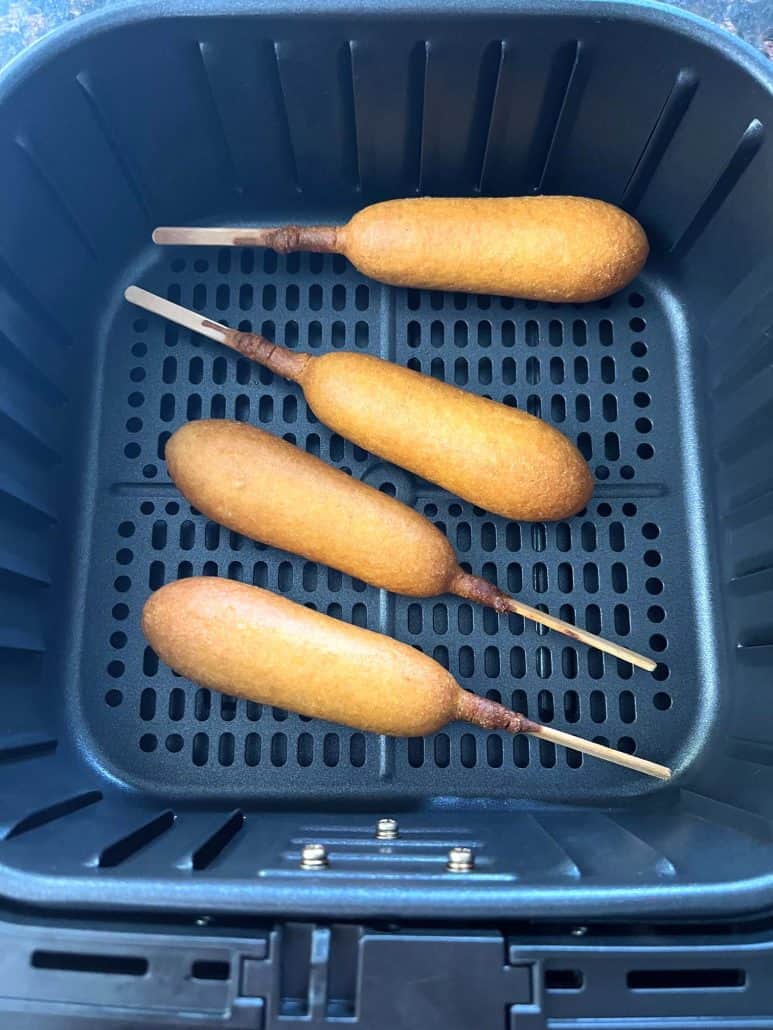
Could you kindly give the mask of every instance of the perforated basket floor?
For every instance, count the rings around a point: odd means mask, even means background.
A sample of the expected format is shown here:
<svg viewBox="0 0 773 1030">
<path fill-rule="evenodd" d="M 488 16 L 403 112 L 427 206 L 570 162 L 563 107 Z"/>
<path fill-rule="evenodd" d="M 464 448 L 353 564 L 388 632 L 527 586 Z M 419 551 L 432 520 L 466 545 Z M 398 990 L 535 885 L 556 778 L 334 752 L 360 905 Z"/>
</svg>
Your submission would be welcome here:
<svg viewBox="0 0 773 1030">
<path fill-rule="evenodd" d="M 608 797 L 652 790 L 652 782 L 544 743 L 456 725 L 428 739 L 395 740 L 368 735 L 197 689 L 160 664 L 138 631 L 140 610 L 150 591 L 182 575 L 221 575 L 265 586 L 334 616 L 396 636 L 434 656 L 468 689 L 511 705 L 537 719 L 662 762 L 677 763 L 695 717 L 694 677 L 695 641 L 683 631 L 675 649 L 669 635 L 669 613 L 690 602 L 674 412 L 679 409 L 675 344 L 662 306 L 644 282 L 610 301 L 583 307 L 395 290 L 365 281 L 341 258 L 252 251 L 204 250 L 193 252 L 162 251 L 143 281 L 150 288 L 226 322 L 311 352 L 347 347 L 377 354 L 552 420 L 576 441 L 596 473 L 597 491 L 588 510 L 569 522 L 529 525 L 498 519 L 378 460 L 316 422 L 296 387 L 204 339 L 122 305 L 107 336 L 96 510 L 81 677 L 83 713 L 97 758 L 119 778 L 161 793 L 202 797 L 364 798 L 387 794 L 393 805 L 413 799 L 462 796 L 568 798 Z M 449 535 L 465 565 L 528 601 L 663 659 L 654 677 L 524 623 L 446 596 L 422 601 L 386 594 L 336 572 L 224 531 L 191 509 L 170 483 L 163 458 L 165 442 L 177 425 L 201 417 L 230 417 L 259 424 L 420 509 Z"/>
</svg>

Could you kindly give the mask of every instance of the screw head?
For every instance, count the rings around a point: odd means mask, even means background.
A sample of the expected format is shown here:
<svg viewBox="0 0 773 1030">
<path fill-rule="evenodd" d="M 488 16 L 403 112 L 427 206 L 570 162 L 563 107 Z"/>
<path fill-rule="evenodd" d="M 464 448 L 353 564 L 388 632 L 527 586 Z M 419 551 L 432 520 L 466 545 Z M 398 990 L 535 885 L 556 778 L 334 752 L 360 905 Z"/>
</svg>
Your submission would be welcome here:
<svg viewBox="0 0 773 1030">
<path fill-rule="evenodd" d="M 446 869 L 450 872 L 466 873 L 473 870 L 475 865 L 475 857 L 471 848 L 467 847 L 454 847 L 449 850 Z"/>
<path fill-rule="evenodd" d="M 570 932 L 572 936 L 581 937 L 586 935 L 588 931 L 588 927 L 583 925 L 579 925 L 572 928 Z"/>
<path fill-rule="evenodd" d="M 390 817 L 378 819 L 376 830 L 376 838 L 380 840 L 393 840 L 399 838 L 399 826 L 397 820 Z"/>
<path fill-rule="evenodd" d="M 327 868 L 329 864 L 326 848 L 322 845 L 317 843 L 310 843 L 304 845 L 301 852 L 300 867 L 305 870 L 319 870 Z"/>
</svg>

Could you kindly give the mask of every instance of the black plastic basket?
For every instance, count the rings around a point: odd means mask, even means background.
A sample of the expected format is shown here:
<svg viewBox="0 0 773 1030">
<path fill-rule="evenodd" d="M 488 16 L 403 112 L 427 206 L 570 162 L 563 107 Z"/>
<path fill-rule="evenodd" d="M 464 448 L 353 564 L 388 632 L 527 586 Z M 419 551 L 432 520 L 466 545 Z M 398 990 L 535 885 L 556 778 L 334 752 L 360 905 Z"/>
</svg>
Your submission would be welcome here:
<svg viewBox="0 0 773 1030">
<path fill-rule="evenodd" d="M 0 892 L 9 899 L 52 905 L 492 920 L 527 915 L 727 914 L 771 907 L 773 791 L 773 370 L 772 78 L 760 57 L 701 22 L 655 6 L 602 3 L 331 5 L 229 4 L 201 15 L 180 1 L 85 18 L 13 64 L 0 83 L 0 665 L 4 706 L 0 742 Z M 245 579 L 418 646 L 449 667 L 462 684 L 552 724 L 676 766 L 669 787 L 538 742 L 455 725 L 429 739 L 382 739 L 201 691 L 173 675 L 144 644 L 137 620 L 148 591 L 179 576 L 206 573 Z M 443 527 L 468 565 L 528 600 L 663 659 L 653 678 L 524 623 L 451 599 L 420 601 L 393 596 L 217 528 L 187 506 L 167 478 L 164 441 L 186 419 L 215 416 L 252 421 L 413 504 Z M 138 313 L 121 299 L 131 281 L 227 322 L 317 353 L 341 346 L 377 354 L 548 418 L 576 440 L 598 478 L 593 503 L 572 522 L 521 526 L 492 516 L 375 459 L 314 420 L 297 389 L 202 338 Z M 427 194 L 519 194 L 537 191 L 601 196 L 635 213 L 649 233 L 654 253 L 641 279 L 609 301 L 581 306 L 399 290 L 368 282 L 340 258 L 243 250 L 168 250 L 148 243 L 153 225 L 343 220 L 368 201 Z M 329 871 L 300 870 L 299 849 L 310 840 L 327 844 Z M 467 876 L 445 872 L 448 848 L 473 845 L 477 867 Z M 377 816 L 398 815 L 402 836 L 386 848 L 372 837 Z"/>
</svg>

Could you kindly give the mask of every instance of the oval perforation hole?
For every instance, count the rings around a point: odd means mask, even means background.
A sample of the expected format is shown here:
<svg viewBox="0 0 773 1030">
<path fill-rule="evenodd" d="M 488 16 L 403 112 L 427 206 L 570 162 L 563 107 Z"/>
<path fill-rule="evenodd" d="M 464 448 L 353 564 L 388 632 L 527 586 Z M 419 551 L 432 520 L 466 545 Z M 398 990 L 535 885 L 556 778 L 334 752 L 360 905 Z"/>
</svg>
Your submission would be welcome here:
<svg viewBox="0 0 773 1030">
<path fill-rule="evenodd" d="M 424 738 L 413 737 L 408 739 L 407 744 L 407 754 L 408 764 L 413 768 L 419 768 L 423 766 L 424 762 Z"/>
<path fill-rule="evenodd" d="M 336 767 L 339 763 L 341 754 L 340 739 L 337 733 L 326 733 L 323 739 L 323 746 L 322 751 L 324 765 L 330 768 Z"/>
<path fill-rule="evenodd" d="M 253 767 L 259 765 L 261 754 L 261 739 L 258 733 L 251 732 L 245 736 L 244 753 L 245 764 L 249 767 Z"/>
<path fill-rule="evenodd" d="M 556 745 L 550 741 L 538 740 L 540 765 L 544 768 L 553 768 L 556 764 Z"/>
<path fill-rule="evenodd" d="M 530 761 L 530 757 L 529 738 L 521 734 L 514 737 L 512 741 L 513 757 L 514 765 L 518 768 L 527 768 Z"/>
<path fill-rule="evenodd" d="M 555 714 L 553 694 L 549 691 L 543 689 L 538 692 L 537 703 L 538 718 L 543 722 L 551 722 Z"/>
<path fill-rule="evenodd" d="M 469 678 L 473 676 L 475 671 L 475 663 L 474 652 L 472 648 L 465 645 L 459 649 L 458 658 L 458 673 L 461 678 Z"/>
<path fill-rule="evenodd" d="M 493 735 L 489 735 L 486 740 L 486 761 L 488 766 L 492 768 L 500 768 L 503 764 L 503 742 L 500 737 Z"/>
<path fill-rule="evenodd" d="M 615 632 L 620 636 L 625 636 L 629 634 L 631 626 L 630 619 L 630 613 L 629 608 L 625 605 L 619 604 L 614 607 L 614 620 Z"/>
<path fill-rule="evenodd" d="M 277 767 L 283 767 L 287 761 L 287 738 L 286 733 L 274 733 L 271 738 L 270 751 L 270 761 L 272 766 Z"/>
<path fill-rule="evenodd" d="M 438 733 L 434 739 L 433 752 L 434 750 L 434 761 L 437 767 L 442 768 L 447 768 L 450 763 L 450 737 L 445 733 Z"/>
<path fill-rule="evenodd" d="M 567 552 L 571 550 L 572 542 L 571 528 L 568 523 L 560 522 L 555 525 L 555 540 L 557 549 L 562 552 Z"/>
<path fill-rule="evenodd" d="M 172 721 L 179 721 L 184 717 L 186 697 L 185 691 L 181 688 L 175 687 L 170 691 L 168 707 L 169 717 Z"/>
<path fill-rule="evenodd" d="M 463 733 L 460 739 L 460 760 L 463 767 L 468 769 L 476 767 L 477 762 L 477 742 L 475 736 L 470 733 Z"/>
<path fill-rule="evenodd" d="M 575 769 L 580 768 L 583 763 L 583 757 L 582 753 L 570 748 L 565 749 L 566 763 L 570 768 Z"/>
<path fill-rule="evenodd" d="M 510 672 L 513 678 L 517 679 L 522 678 L 526 675 L 526 660 L 524 647 L 517 645 L 510 649 Z M 525 715 L 525 708 L 518 708 Z M 523 703 L 525 704 L 525 694 Z"/>
<path fill-rule="evenodd" d="M 297 760 L 298 765 L 303 768 L 307 768 L 312 765 L 314 756 L 314 739 L 311 734 L 304 732 L 299 735 L 296 746 Z"/>
<path fill-rule="evenodd" d="M 537 648 L 535 656 L 535 670 L 539 678 L 544 679 L 548 679 L 552 674 L 552 656 L 550 651 L 547 647 L 541 646 Z"/>
<path fill-rule="evenodd" d="M 605 722 L 607 715 L 607 708 L 605 695 L 600 690 L 594 690 L 590 692 L 589 703 L 590 716 L 592 721 L 599 724 Z"/>
<path fill-rule="evenodd" d="M 471 605 L 464 603 L 459 605 L 457 613 L 457 622 L 459 632 L 464 635 L 468 635 L 472 633 L 473 629 L 473 610 Z"/>
<path fill-rule="evenodd" d="M 563 675 L 568 679 L 573 679 L 577 677 L 578 671 L 577 653 L 575 649 L 570 647 L 565 647 L 562 651 L 562 657 L 561 666 Z"/>
<path fill-rule="evenodd" d="M 487 646 L 484 652 L 484 673 L 489 678 L 497 678 L 500 673 L 500 663 L 499 648 L 492 646 Z"/>
<path fill-rule="evenodd" d="M 630 690 L 623 690 L 619 697 L 619 710 L 621 721 L 627 724 L 632 723 L 636 720 L 636 705 L 635 696 Z"/>
<path fill-rule="evenodd" d="M 355 768 L 360 768 L 365 765 L 366 757 L 366 738 L 364 734 L 360 733 L 353 733 L 349 742 L 349 756 L 350 764 Z"/>
<path fill-rule="evenodd" d="M 568 723 L 575 723 L 579 721 L 580 717 L 580 704 L 578 691 L 572 690 L 564 692 L 564 717 Z"/>
<path fill-rule="evenodd" d="M 201 688 L 196 691 L 194 702 L 194 712 L 195 718 L 199 721 L 205 721 L 209 719 L 211 708 L 211 693 L 209 689 L 205 688 Z"/>
<path fill-rule="evenodd" d="M 143 674 L 148 677 L 152 677 L 156 675 L 159 665 L 159 658 L 151 647 L 146 646 L 143 653 Z"/>
<path fill-rule="evenodd" d="M 591 414 L 591 408 L 590 399 L 587 394 L 578 394 L 575 400 L 575 413 L 578 422 L 586 423 L 590 420 Z"/>
<path fill-rule="evenodd" d="M 234 763 L 235 748 L 234 737 L 232 733 L 227 732 L 220 735 L 218 747 L 218 763 L 224 767 L 229 767 Z"/>
<path fill-rule="evenodd" d="M 195 765 L 201 767 L 207 763 L 209 755 L 209 738 L 207 733 L 199 732 L 194 735 L 192 743 L 192 760 Z"/>
<path fill-rule="evenodd" d="M 542 402 L 540 397 L 535 394 L 530 394 L 527 398 L 526 409 L 529 414 L 537 418 L 542 418 Z"/>
<path fill-rule="evenodd" d="M 156 691 L 151 687 L 146 687 L 140 695 L 139 702 L 139 716 L 144 722 L 148 722 L 156 717 Z"/>
<path fill-rule="evenodd" d="M 588 654 L 587 662 L 588 666 L 588 673 L 590 677 L 595 680 L 600 680 L 604 675 L 604 657 L 602 653 L 592 649 Z"/>
</svg>

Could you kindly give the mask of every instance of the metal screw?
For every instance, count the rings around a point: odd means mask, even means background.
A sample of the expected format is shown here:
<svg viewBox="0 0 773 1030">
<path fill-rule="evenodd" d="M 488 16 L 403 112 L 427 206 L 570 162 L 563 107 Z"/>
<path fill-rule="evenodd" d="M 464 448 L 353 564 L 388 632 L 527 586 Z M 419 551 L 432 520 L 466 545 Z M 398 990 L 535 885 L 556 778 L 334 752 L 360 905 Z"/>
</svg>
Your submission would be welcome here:
<svg viewBox="0 0 773 1030">
<path fill-rule="evenodd" d="M 322 845 L 317 843 L 310 843 L 303 846 L 301 853 L 300 867 L 304 870 L 319 870 L 327 868 L 329 864 L 326 848 Z"/>
<path fill-rule="evenodd" d="M 580 937 L 586 935 L 588 931 L 588 927 L 581 925 L 580 926 L 576 926 L 571 929 L 571 935 L 573 936 Z"/>
<path fill-rule="evenodd" d="M 465 847 L 454 847 L 449 850 L 447 866 L 446 867 L 449 872 L 465 873 L 473 870 L 475 865 L 475 858 L 472 849 Z"/>
<path fill-rule="evenodd" d="M 399 838 L 399 826 L 397 820 L 387 817 L 378 820 L 376 828 L 376 838 L 380 840 L 393 840 Z"/>
<path fill-rule="evenodd" d="M 201 927 L 209 925 L 212 921 L 211 916 L 200 916 L 195 919 L 195 925 Z"/>
</svg>

